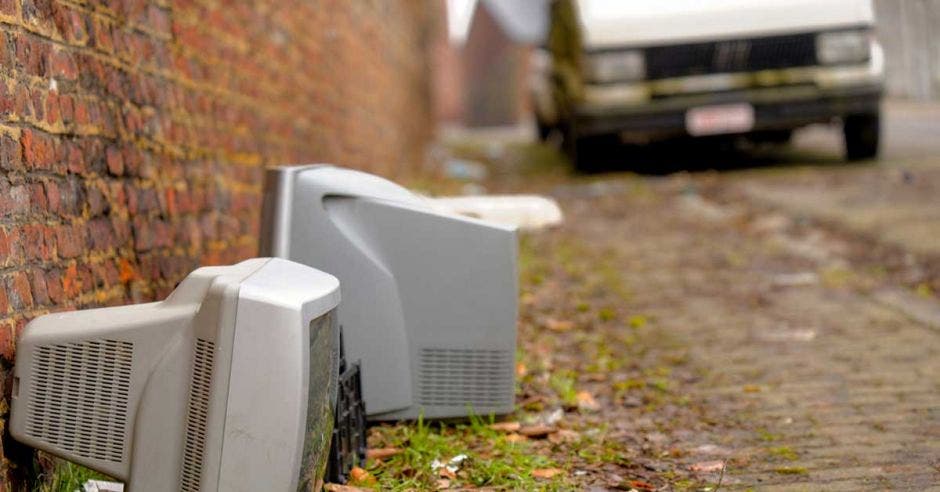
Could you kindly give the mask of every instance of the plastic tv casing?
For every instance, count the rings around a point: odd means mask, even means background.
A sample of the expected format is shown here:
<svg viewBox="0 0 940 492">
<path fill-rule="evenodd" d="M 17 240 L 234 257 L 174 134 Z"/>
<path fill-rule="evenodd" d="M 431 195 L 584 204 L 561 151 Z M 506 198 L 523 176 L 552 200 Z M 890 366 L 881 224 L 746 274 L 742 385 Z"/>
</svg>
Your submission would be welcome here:
<svg viewBox="0 0 940 492">
<path fill-rule="evenodd" d="M 437 211 L 429 201 L 387 180 L 369 174 L 328 165 L 282 166 L 268 169 L 265 180 L 260 249 L 263 255 L 287 258 L 334 274 L 340 279 L 344 302 L 338 309 L 339 324 L 343 327 L 348 359 L 361 361 L 365 407 L 369 420 L 465 417 L 469 415 L 505 414 L 513 411 L 517 308 L 517 229 Z"/>
<path fill-rule="evenodd" d="M 28 324 L 17 346 L 10 433 L 21 442 L 125 481 L 131 491 L 273 491 L 320 490 L 329 445 L 336 397 L 339 334 L 334 313 L 339 301 L 339 282 L 331 275 L 283 259 L 253 259 L 231 266 L 195 269 L 163 302 L 44 315 Z"/>
</svg>

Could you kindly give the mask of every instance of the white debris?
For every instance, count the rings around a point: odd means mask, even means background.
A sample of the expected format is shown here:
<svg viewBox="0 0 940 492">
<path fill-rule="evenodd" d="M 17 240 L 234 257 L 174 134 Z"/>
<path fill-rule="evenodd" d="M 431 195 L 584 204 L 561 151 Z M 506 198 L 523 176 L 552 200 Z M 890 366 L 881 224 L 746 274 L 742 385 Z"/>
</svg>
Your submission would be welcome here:
<svg viewBox="0 0 940 492">
<path fill-rule="evenodd" d="M 481 181 L 485 180 L 488 174 L 488 170 L 485 165 L 474 161 L 454 158 L 447 160 L 444 164 L 444 170 L 446 175 L 451 178 L 466 181 Z"/>
<path fill-rule="evenodd" d="M 789 273 L 774 275 L 771 279 L 772 285 L 778 287 L 794 287 L 814 285 L 819 283 L 819 276 L 814 272 L 798 272 L 796 273 Z"/>
<path fill-rule="evenodd" d="M 436 472 L 443 468 L 451 473 L 455 473 L 459 470 L 461 465 L 468 457 L 466 454 L 461 454 L 455 456 L 449 460 L 446 464 L 438 459 L 432 460 L 431 467 L 432 471 Z"/>
<path fill-rule="evenodd" d="M 429 199 L 433 207 L 440 212 L 468 216 L 496 223 L 516 226 L 523 229 L 535 230 L 558 225 L 563 222 L 563 214 L 557 202 L 547 197 L 535 195 L 485 195 L 477 196 L 443 197 Z"/>
<path fill-rule="evenodd" d="M 89 480 L 83 484 L 83 492 L 124 492 L 124 484 L 120 483 L 97 480 Z"/>
</svg>

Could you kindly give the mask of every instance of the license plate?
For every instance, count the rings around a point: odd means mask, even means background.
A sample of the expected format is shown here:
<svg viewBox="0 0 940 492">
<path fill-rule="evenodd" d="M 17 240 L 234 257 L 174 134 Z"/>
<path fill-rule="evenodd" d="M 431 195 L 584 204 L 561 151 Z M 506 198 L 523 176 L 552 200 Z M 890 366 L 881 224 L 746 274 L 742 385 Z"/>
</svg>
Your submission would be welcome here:
<svg viewBox="0 0 940 492">
<path fill-rule="evenodd" d="M 685 120 L 687 132 L 693 136 L 701 136 L 749 132 L 754 126 L 755 118 L 753 106 L 745 103 L 737 104 L 717 105 L 692 108 L 687 111 Z"/>
</svg>

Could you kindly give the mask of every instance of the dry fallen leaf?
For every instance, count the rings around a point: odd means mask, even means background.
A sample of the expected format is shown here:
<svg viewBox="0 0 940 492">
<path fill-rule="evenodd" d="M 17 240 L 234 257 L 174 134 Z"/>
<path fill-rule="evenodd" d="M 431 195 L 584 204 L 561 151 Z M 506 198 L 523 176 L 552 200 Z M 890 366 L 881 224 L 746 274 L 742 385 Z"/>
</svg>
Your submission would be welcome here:
<svg viewBox="0 0 940 492">
<path fill-rule="evenodd" d="M 600 409 L 600 405 L 593 396 L 589 392 L 585 391 L 579 391 L 576 396 L 579 410 L 590 411 L 596 411 Z"/>
<path fill-rule="evenodd" d="M 580 439 L 580 433 L 567 429 L 559 429 L 557 432 L 553 433 L 548 436 L 548 440 L 553 443 L 557 444 L 562 443 L 566 443 L 575 442 Z"/>
<path fill-rule="evenodd" d="M 696 463 L 690 466 L 690 470 L 694 472 L 708 473 L 720 471 L 724 469 L 725 465 L 724 461 L 707 461 L 703 462 Z"/>
<path fill-rule="evenodd" d="M 522 442 L 528 440 L 528 438 L 517 433 L 509 433 L 505 438 L 506 441 L 511 443 L 515 443 Z"/>
<path fill-rule="evenodd" d="M 521 423 L 514 421 L 507 422 L 500 422 L 492 424 L 489 427 L 494 430 L 498 431 L 509 432 L 514 432 L 518 431 L 521 427 Z"/>
<path fill-rule="evenodd" d="M 449 467 L 443 466 L 438 471 L 440 477 L 448 479 L 456 479 L 456 472 Z"/>
<path fill-rule="evenodd" d="M 546 437 L 557 429 L 550 426 L 537 424 L 537 425 L 526 426 L 519 429 L 518 433 L 524 436 L 532 438 L 542 438 Z"/>
<path fill-rule="evenodd" d="M 328 492 L 370 492 L 372 490 L 353 486 L 337 484 L 333 483 L 324 484 L 323 489 Z"/>
<path fill-rule="evenodd" d="M 756 385 L 745 385 L 742 390 L 746 393 L 756 393 L 761 391 L 761 390 L 760 386 Z"/>
<path fill-rule="evenodd" d="M 564 470 L 557 468 L 543 468 L 541 469 L 534 469 L 531 473 L 533 477 L 538 478 L 549 479 L 564 473 Z"/>
<path fill-rule="evenodd" d="M 545 323 L 545 326 L 550 330 L 558 332 L 563 332 L 568 331 L 575 327 L 573 321 L 563 320 L 558 320 L 554 318 L 548 318 Z"/>
<path fill-rule="evenodd" d="M 447 489 L 450 487 L 451 483 L 452 482 L 448 479 L 441 479 L 437 480 L 436 485 L 438 490 Z"/>
<path fill-rule="evenodd" d="M 527 368 L 525 364 L 521 362 L 517 362 L 515 370 L 516 374 L 516 376 L 520 378 L 525 376 L 527 373 Z"/>
<path fill-rule="evenodd" d="M 350 482 L 354 485 L 366 485 L 368 486 L 375 485 L 377 482 L 375 477 L 365 469 L 358 467 L 353 467 L 350 471 Z"/>
<path fill-rule="evenodd" d="M 641 480 L 630 480 L 629 484 L 631 488 L 639 490 L 645 490 L 649 491 L 656 490 L 654 486 L 648 483 Z"/>
<path fill-rule="evenodd" d="M 402 452 L 402 449 L 398 448 L 371 448 L 367 450 L 366 455 L 368 459 L 383 459 L 391 457 L 396 455 Z"/>
</svg>

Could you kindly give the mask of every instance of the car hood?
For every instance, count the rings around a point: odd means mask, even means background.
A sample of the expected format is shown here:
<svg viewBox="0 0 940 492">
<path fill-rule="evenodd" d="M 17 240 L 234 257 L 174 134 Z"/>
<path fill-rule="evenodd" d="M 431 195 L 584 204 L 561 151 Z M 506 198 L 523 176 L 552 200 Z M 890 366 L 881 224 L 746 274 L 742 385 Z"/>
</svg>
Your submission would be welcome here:
<svg viewBox="0 0 940 492">
<path fill-rule="evenodd" d="M 645 46 L 802 32 L 842 27 L 873 25 L 874 15 L 871 0 L 577 0 L 585 48 L 590 49 L 629 46 Z"/>
</svg>

